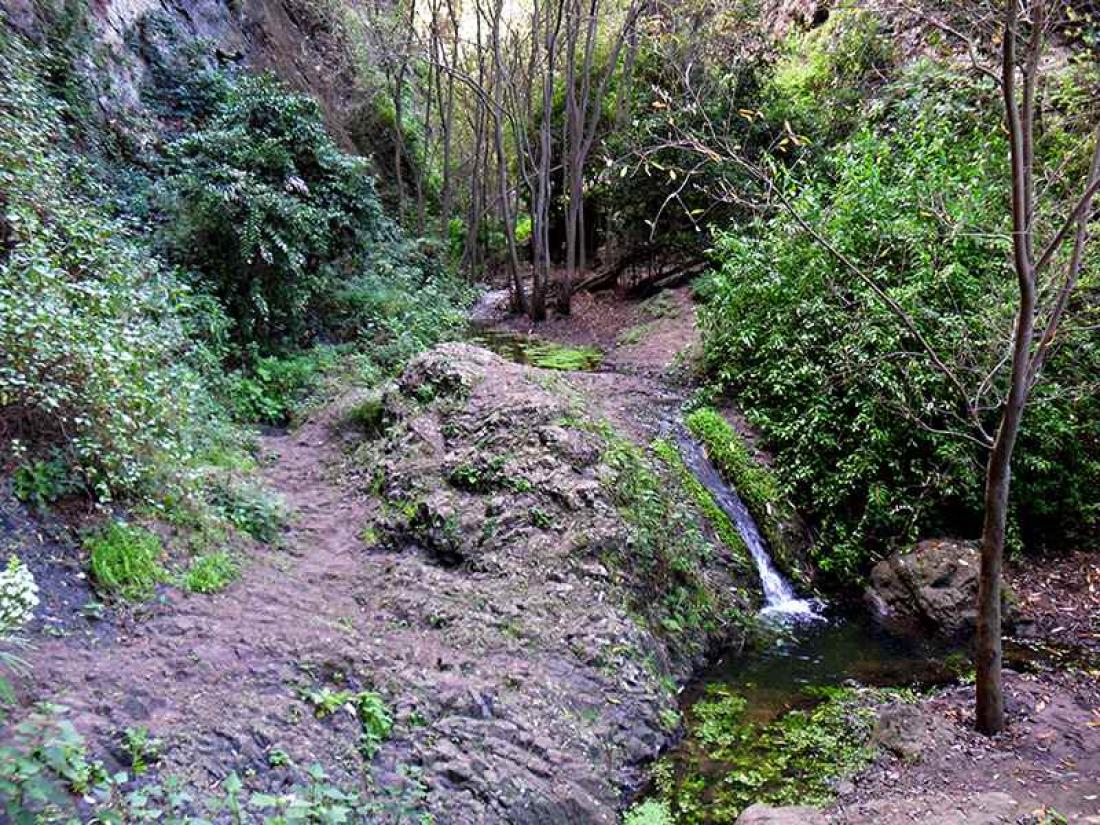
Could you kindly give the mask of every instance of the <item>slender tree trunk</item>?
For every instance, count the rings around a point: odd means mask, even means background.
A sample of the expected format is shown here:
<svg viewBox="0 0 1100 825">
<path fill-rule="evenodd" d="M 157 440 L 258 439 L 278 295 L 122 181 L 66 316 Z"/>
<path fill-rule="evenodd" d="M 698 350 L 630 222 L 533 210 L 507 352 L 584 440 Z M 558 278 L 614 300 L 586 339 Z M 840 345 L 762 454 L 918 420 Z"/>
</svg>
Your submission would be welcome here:
<svg viewBox="0 0 1100 825">
<path fill-rule="evenodd" d="M 1011 212 L 1013 231 L 1013 263 L 1018 284 L 1019 300 L 1013 343 L 1010 382 L 987 467 L 979 585 L 976 649 L 976 729 L 991 736 L 1003 730 L 1005 722 L 1002 668 L 1002 572 L 1013 453 L 1030 393 L 1030 371 L 1036 307 L 1036 274 L 1032 251 L 1032 166 L 1031 113 L 1022 114 L 1016 96 L 1016 0 L 1006 0 L 1002 79 L 1011 162 Z M 1033 107 L 1034 72 L 1042 39 L 1043 1 L 1037 0 L 1031 9 L 1035 15 L 1032 48 L 1025 73 L 1024 107 Z"/>
</svg>

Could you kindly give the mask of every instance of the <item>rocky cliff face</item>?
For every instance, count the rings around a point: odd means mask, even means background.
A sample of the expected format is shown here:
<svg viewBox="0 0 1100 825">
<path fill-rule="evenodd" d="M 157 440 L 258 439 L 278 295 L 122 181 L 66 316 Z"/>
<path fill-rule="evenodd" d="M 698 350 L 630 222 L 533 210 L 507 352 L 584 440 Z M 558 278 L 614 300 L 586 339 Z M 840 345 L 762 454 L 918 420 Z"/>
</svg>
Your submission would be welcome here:
<svg viewBox="0 0 1100 825">
<path fill-rule="evenodd" d="M 335 27 L 314 4 L 298 0 L 93 0 L 89 3 L 59 2 L 52 9 L 37 0 L 0 0 L 0 16 L 7 25 L 37 41 L 70 51 L 78 70 L 95 92 L 95 103 L 105 120 L 144 118 L 149 114 L 143 97 L 148 89 L 165 83 L 164 69 L 193 63 L 236 65 L 251 71 L 270 71 L 297 90 L 308 93 L 320 101 L 329 129 L 346 148 L 353 148 L 347 123 L 360 106 L 345 47 L 334 32 Z M 161 88 L 162 95 L 171 96 L 172 88 Z"/>
</svg>

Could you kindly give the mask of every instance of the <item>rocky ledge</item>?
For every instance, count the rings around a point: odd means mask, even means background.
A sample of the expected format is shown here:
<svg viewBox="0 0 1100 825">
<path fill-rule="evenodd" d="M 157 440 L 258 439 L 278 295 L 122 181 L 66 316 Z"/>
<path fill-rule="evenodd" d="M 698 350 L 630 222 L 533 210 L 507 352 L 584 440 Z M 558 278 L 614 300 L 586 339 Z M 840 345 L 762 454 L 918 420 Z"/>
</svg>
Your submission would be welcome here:
<svg viewBox="0 0 1100 825">
<path fill-rule="evenodd" d="M 428 725 L 411 732 L 406 758 L 422 766 L 436 822 L 615 822 L 647 764 L 670 741 L 678 726 L 674 691 L 711 646 L 742 633 L 738 619 L 749 606 L 748 581 L 738 581 L 727 550 L 709 539 L 671 474 L 644 449 L 624 441 L 586 413 L 590 403 L 559 375 L 516 365 L 478 348 L 449 343 L 413 360 L 394 386 L 356 403 L 348 419 L 356 422 L 351 461 L 366 488 L 382 501 L 374 552 L 393 556 L 417 586 L 402 590 L 405 610 L 435 652 L 420 667 L 395 673 Z"/>
</svg>

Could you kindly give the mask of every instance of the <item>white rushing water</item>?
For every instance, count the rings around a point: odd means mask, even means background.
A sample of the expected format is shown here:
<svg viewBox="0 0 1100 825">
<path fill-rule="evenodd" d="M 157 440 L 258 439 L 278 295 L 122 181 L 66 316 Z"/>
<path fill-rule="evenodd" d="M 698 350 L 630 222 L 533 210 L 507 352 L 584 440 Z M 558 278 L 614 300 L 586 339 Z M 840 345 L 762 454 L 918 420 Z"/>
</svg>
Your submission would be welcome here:
<svg viewBox="0 0 1100 825">
<path fill-rule="evenodd" d="M 688 467 L 700 482 L 704 485 L 737 528 L 751 554 L 761 581 L 765 604 L 762 614 L 784 619 L 801 620 L 813 620 L 821 618 L 819 612 L 820 604 L 815 600 L 799 598 L 792 584 L 780 573 L 768 552 L 765 541 L 753 517 L 740 497 L 722 478 L 717 469 L 708 458 L 703 447 L 685 434 L 679 433 L 677 439 L 681 453 Z"/>
</svg>

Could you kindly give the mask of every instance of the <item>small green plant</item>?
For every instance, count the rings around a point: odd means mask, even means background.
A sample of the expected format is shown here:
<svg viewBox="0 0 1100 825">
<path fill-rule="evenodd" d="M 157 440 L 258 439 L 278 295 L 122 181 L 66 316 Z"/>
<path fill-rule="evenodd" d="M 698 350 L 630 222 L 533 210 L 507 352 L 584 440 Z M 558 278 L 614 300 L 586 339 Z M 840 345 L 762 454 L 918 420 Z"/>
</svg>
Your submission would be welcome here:
<svg viewBox="0 0 1100 825">
<path fill-rule="evenodd" d="M 359 750 L 365 759 L 369 760 L 374 756 L 393 730 L 393 720 L 383 698 L 373 691 L 362 691 L 355 693 L 345 690 L 337 691 L 325 686 L 300 692 L 302 698 L 314 708 L 315 718 L 323 719 L 342 709 L 346 709 L 354 713 L 361 726 Z"/>
<path fill-rule="evenodd" d="M 676 317 L 679 313 L 679 307 L 674 296 L 670 292 L 662 291 L 642 302 L 641 307 L 642 313 L 653 320 L 665 318 Z"/>
<path fill-rule="evenodd" d="M 379 694 L 367 690 L 358 694 L 355 698 L 356 712 L 362 727 L 362 731 L 360 743 L 360 751 L 365 759 L 370 759 L 374 757 L 380 748 L 382 743 L 389 737 L 393 728 L 393 719 L 383 699 Z"/>
<path fill-rule="evenodd" d="M 348 420 L 362 430 L 367 437 L 372 439 L 380 437 L 385 432 L 385 410 L 381 395 L 371 395 L 353 406 L 347 416 Z"/>
<path fill-rule="evenodd" d="M 129 760 L 131 771 L 136 776 L 141 776 L 148 772 L 150 765 L 159 760 L 164 744 L 158 739 L 152 737 L 147 729 L 143 727 L 136 727 L 123 730 L 121 745 Z"/>
<path fill-rule="evenodd" d="M 273 768 L 286 767 L 292 764 L 291 758 L 285 751 L 276 748 L 269 752 L 268 757 L 268 765 Z"/>
<path fill-rule="evenodd" d="M 17 467 L 12 474 L 13 493 L 19 500 L 32 505 L 39 509 L 44 509 L 66 495 L 77 491 L 81 488 L 62 459 L 55 458 L 47 461 L 35 461 Z"/>
<path fill-rule="evenodd" d="M 270 356 L 259 358 L 250 369 L 237 371 L 230 376 L 228 395 L 235 419 L 247 423 L 259 422 L 275 425 L 286 425 L 310 395 L 319 388 L 325 371 L 331 369 L 336 361 L 336 354 L 332 347 L 318 347 L 285 357 Z"/>
<path fill-rule="evenodd" d="M 222 551 L 201 555 L 193 560 L 190 567 L 184 575 L 182 583 L 185 589 L 192 593 L 209 594 L 225 590 L 239 575 L 239 564 L 227 553 Z"/>
<path fill-rule="evenodd" d="M 264 486 L 242 483 L 233 479 L 212 478 L 207 490 L 207 495 L 213 507 L 236 528 L 246 533 L 258 541 L 268 544 L 277 543 L 287 518 L 285 506 L 281 498 Z"/>
<path fill-rule="evenodd" d="M 139 601 L 149 598 L 153 593 L 156 584 L 164 579 L 164 575 L 160 563 L 162 548 L 160 540 L 156 535 L 142 528 L 122 522 L 116 521 L 103 530 L 86 538 L 84 544 L 90 555 L 91 570 L 97 585 L 105 592 L 118 595 L 129 601 Z"/>
<path fill-rule="evenodd" d="M 544 510 L 536 506 L 531 508 L 529 512 L 530 521 L 532 525 L 540 529 L 546 530 L 553 527 L 554 521 L 552 515 Z"/>
</svg>

